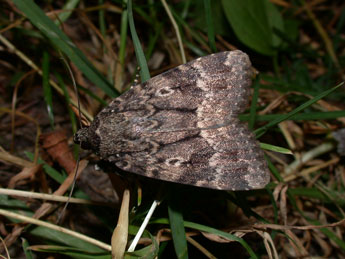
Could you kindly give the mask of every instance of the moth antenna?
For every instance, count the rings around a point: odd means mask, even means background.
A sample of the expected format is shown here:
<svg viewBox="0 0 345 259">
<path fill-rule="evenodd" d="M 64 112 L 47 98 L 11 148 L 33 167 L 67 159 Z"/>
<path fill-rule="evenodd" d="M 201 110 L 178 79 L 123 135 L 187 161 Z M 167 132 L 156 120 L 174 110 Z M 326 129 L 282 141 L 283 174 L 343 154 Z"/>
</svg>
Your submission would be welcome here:
<svg viewBox="0 0 345 259">
<path fill-rule="evenodd" d="M 66 210 L 72 196 L 75 186 L 78 173 L 79 166 L 80 160 L 80 153 L 81 143 L 79 143 L 77 150 L 77 154 L 78 154 L 75 168 L 73 173 L 74 173 L 73 181 L 72 182 L 71 189 L 69 193 L 67 201 L 63 209 L 59 215 L 58 217 L 57 224 L 59 224 Z M 66 59 L 61 55 L 63 61 L 66 66 L 71 78 L 75 94 L 77 99 L 78 119 L 79 124 L 79 128 L 82 128 L 81 115 L 81 111 L 80 100 L 75 80 L 73 73 Z"/>
</svg>

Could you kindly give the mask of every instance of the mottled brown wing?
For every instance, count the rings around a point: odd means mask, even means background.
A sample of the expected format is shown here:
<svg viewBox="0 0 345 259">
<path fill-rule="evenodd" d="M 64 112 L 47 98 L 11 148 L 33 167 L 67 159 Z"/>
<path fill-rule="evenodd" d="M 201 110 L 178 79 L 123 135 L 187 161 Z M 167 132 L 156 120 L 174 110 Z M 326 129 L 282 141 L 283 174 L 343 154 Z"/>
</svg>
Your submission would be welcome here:
<svg viewBox="0 0 345 259">
<path fill-rule="evenodd" d="M 269 174 L 263 153 L 251 132 L 237 118 L 237 114 L 243 112 L 248 102 L 249 92 L 251 81 L 251 66 L 248 56 L 240 51 L 218 53 L 200 58 L 161 74 L 140 85 L 135 86 L 120 97 L 111 102 L 109 106 L 99 113 L 89 128 L 84 130 L 82 142 L 101 156 L 101 158 L 113 163 L 121 169 L 142 175 L 168 181 L 216 189 L 233 190 L 244 190 L 262 188 L 269 182 Z"/>
</svg>

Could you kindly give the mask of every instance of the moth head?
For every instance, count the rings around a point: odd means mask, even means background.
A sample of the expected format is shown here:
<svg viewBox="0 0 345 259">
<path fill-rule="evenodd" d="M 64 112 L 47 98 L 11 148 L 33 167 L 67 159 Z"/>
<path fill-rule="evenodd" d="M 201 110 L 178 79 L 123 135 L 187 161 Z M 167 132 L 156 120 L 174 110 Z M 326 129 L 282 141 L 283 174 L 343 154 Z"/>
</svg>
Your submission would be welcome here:
<svg viewBox="0 0 345 259">
<path fill-rule="evenodd" d="M 91 148 L 90 144 L 89 135 L 89 127 L 84 127 L 77 131 L 74 136 L 74 139 L 73 139 L 76 144 L 80 144 L 83 149 L 89 149 Z"/>
</svg>

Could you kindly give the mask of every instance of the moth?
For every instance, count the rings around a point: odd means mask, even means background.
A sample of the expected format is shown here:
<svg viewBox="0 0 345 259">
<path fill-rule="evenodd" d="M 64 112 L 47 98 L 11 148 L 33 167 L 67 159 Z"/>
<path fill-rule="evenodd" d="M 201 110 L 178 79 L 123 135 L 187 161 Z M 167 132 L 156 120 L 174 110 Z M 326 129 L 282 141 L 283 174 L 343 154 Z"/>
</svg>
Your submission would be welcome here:
<svg viewBox="0 0 345 259">
<path fill-rule="evenodd" d="M 269 173 L 264 154 L 254 136 L 249 130 L 246 124 L 239 121 L 238 114 L 243 113 L 249 100 L 252 72 L 249 57 L 243 52 L 237 50 L 213 54 L 193 60 L 152 78 L 146 82 L 135 86 L 119 97 L 115 99 L 97 115 L 89 127 L 82 128 L 75 134 L 75 142 L 80 143 L 82 148 L 92 150 L 102 159 L 123 170 L 144 176 L 166 181 L 222 190 L 247 190 L 263 188 L 269 181 Z"/>
</svg>

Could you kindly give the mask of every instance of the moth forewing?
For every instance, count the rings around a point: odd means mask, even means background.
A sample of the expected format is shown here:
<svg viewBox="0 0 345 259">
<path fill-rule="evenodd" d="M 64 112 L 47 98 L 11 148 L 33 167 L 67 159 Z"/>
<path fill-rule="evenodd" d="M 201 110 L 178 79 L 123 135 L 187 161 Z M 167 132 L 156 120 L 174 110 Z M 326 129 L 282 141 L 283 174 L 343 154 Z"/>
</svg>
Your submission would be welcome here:
<svg viewBox="0 0 345 259">
<path fill-rule="evenodd" d="M 98 154 L 103 159 L 126 171 L 161 180 L 215 189 L 228 190 L 246 190 L 262 188 L 269 182 L 269 173 L 263 152 L 255 138 L 246 125 L 240 122 L 237 115 L 245 110 L 249 100 L 252 73 L 250 60 L 246 54 L 237 50 L 214 54 L 199 58 L 154 77 L 146 82 L 135 86 L 118 98 L 114 100 L 96 116 L 92 124 L 78 136 L 84 136 L 85 146 Z"/>
</svg>

